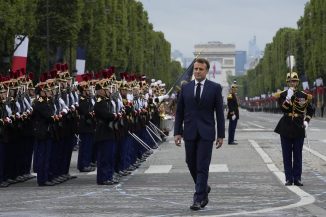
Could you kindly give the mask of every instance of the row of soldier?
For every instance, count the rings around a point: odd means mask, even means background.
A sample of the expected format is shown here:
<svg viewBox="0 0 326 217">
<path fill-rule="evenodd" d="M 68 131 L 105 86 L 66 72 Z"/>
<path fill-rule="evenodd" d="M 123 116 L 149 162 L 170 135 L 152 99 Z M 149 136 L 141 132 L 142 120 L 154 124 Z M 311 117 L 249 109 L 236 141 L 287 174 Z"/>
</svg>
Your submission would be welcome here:
<svg viewBox="0 0 326 217">
<path fill-rule="evenodd" d="M 69 73 L 67 65 L 59 65 L 49 73 L 43 73 L 38 84 L 34 88 L 32 78 L 19 71 L 10 78 L 2 77 L 0 88 L 1 105 L 0 152 L 0 187 L 6 187 L 14 183 L 26 181 L 34 177 L 31 173 L 32 169 L 37 175 L 37 182 L 39 186 L 52 186 L 74 178 L 69 172 L 74 145 L 79 144 L 79 149 L 77 167 L 80 172 L 92 172 L 97 166 L 97 184 L 104 185 L 111 185 L 119 182 L 119 177 L 129 175 L 135 169 L 152 153 L 152 149 L 157 148 L 158 143 L 164 135 L 159 128 L 160 120 L 159 103 L 168 97 L 165 93 L 164 85 L 160 82 L 154 82 L 150 85 L 146 80 L 139 81 L 125 73 L 121 73 L 121 81 L 116 81 L 113 67 L 101 72 L 95 79 L 89 73 L 82 76 L 82 81 L 76 84 Z"/>
</svg>

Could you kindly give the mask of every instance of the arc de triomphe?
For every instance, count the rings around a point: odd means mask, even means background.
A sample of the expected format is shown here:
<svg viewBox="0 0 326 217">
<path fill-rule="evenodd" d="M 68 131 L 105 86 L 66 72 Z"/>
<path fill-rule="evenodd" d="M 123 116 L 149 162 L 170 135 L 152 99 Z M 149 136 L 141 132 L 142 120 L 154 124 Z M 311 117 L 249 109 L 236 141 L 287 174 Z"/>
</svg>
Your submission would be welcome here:
<svg viewBox="0 0 326 217">
<path fill-rule="evenodd" d="M 235 44 L 224 44 L 217 41 L 213 41 L 206 44 L 196 44 L 194 53 L 195 57 L 198 55 L 202 58 L 206 58 L 210 63 L 210 68 L 208 76 L 207 75 L 208 79 L 213 81 L 219 83 L 223 88 L 222 94 L 225 102 L 226 102 L 226 97 L 229 91 L 229 85 L 226 78 L 230 75 L 235 75 Z"/>
</svg>

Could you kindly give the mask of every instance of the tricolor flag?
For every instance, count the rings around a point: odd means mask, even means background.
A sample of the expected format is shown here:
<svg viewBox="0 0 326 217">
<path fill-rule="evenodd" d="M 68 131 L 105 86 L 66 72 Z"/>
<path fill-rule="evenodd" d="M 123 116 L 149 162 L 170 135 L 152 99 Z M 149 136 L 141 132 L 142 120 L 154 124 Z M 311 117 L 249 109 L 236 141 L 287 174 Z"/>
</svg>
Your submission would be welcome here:
<svg viewBox="0 0 326 217">
<path fill-rule="evenodd" d="M 81 80 L 82 82 L 82 78 L 81 75 L 84 74 L 85 70 L 85 59 L 86 55 L 85 50 L 84 48 L 79 47 L 77 48 L 77 52 L 76 69 L 77 71 L 76 80 L 80 82 Z"/>
<path fill-rule="evenodd" d="M 14 71 L 22 69 L 22 68 L 26 70 L 27 57 L 28 51 L 28 46 L 29 40 L 27 36 L 19 35 L 18 34 L 15 38 L 15 42 L 14 49 L 15 49 L 12 61 L 12 71 Z"/>
</svg>

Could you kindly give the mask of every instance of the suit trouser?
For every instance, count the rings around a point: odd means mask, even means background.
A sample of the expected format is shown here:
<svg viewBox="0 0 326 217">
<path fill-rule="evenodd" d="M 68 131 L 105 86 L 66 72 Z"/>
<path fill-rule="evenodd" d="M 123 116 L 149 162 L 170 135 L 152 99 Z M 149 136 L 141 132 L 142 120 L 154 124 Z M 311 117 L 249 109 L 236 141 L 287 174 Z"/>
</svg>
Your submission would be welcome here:
<svg viewBox="0 0 326 217">
<path fill-rule="evenodd" d="M 94 134 L 92 133 L 81 133 L 79 134 L 80 140 L 78 154 L 78 161 L 77 166 L 78 170 L 81 170 L 86 167 L 89 167 L 91 162 L 92 157 L 93 145 Z"/>
<path fill-rule="evenodd" d="M 0 185 L 4 180 L 4 145 L 0 140 Z"/>
<path fill-rule="evenodd" d="M 112 180 L 112 178 L 114 171 L 114 150 L 115 142 L 113 139 L 110 139 L 99 142 L 96 143 L 97 149 L 97 184 L 101 184 L 105 181 Z"/>
<path fill-rule="evenodd" d="M 24 156 L 23 162 L 24 160 L 23 173 L 24 174 L 29 174 L 31 171 L 31 165 L 33 153 L 34 137 L 30 136 L 25 136 L 27 137 L 24 137 L 24 154 L 23 158 Z"/>
<path fill-rule="evenodd" d="M 209 167 L 211 160 L 212 153 L 213 141 L 202 140 L 199 136 L 196 140 L 185 140 L 186 160 L 189 170 L 193 179 L 195 183 L 195 187 L 194 202 L 200 202 L 206 198 L 207 194 L 207 184 L 209 172 Z"/>
<path fill-rule="evenodd" d="M 231 118 L 229 121 L 228 137 L 228 142 L 229 144 L 233 142 L 234 142 L 235 131 L 236 129 L 238 119 L 232 120 Z"/>
<path fill-rule="evenodd" d="M 281 136 L 282 153 L 283 157 L 284 169 L 285 173 L 285 177 L 287 181 L 295 181 L 300 180 L 301 182 L 302 166 L 302 152 L 304 140 L 304 137 L 292 139 Z"/>
<path fill-rule="evenodd" d="M 38 184 L 43 184 L 47 181 L 51 181 L 49 179 L 49 170 L 51 153 L 52 143 L 51 139 L 46 139 L 42 140 L 38 140 L 36 141 L 37 149 L 36 157 L 37 159 L 37 180 Z"/>
<path fill-rule="evenodd" d="M 76 143 L 74 142 L 76 142 L 74 134 L 73 135 L 69 135 L 63 138 L 64 145 L 63 149 L 62 168 L 61 167 L 62 174 L 69 174 L 70 164 L 73 150 Z"/>
</svg>

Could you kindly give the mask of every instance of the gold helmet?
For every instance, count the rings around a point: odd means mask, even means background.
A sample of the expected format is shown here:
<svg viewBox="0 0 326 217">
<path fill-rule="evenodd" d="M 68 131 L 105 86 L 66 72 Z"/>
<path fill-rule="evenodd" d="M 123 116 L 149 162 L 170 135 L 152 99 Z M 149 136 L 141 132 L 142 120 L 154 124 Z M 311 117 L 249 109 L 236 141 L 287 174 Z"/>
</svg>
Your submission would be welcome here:
<svg viewBox="0 0 326 217">
<path fill-rule="evenodd" d="M 232 84 L 231 87 L 233 89 L 237 89 L 238 87 L 238 85 L 236 84 Z"/>
<path fill-rule="evenodd" d="M 288 74 L 287 72 L 286 81 L 286 82 L 293 81 L 299 81 L 299 78 L 297 73 L 295 72 L 289 72 Z"/>
</svg>

